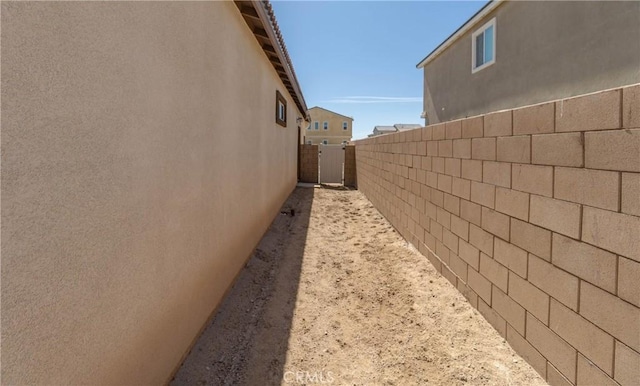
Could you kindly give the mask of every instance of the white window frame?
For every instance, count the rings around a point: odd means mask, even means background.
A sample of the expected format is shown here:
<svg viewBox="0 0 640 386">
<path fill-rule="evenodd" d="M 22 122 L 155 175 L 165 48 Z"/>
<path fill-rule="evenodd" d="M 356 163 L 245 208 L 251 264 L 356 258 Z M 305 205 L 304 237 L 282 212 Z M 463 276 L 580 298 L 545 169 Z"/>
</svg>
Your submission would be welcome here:
<svg viewBox="0 0 640 386">
<path fill-rule="evenodd" d="M 314 121 L 314 130 L 317 130 L 315 131 L 319 130 L 319 123 L 318 121 Z"/>
<path fill-rule="evenodd" d="M 343 121 L 343 130 L 348 130 L 348 123 L 347 121 Z"/>
<path fill-rule="evenodd" d="M 323 130 L 328 130 L 328 121 L 324 121 L 323 124 Z"/>
<path fill-rule="evenodd" d="M 471 44 L 472 48 L 471 59 L 471 68 L 473 74 L 495 63 L 496 59 L 496 41 L 497 33 L 496 24 L 496 20 L 497 19 L 493 18 L 478 29 L 473 33 L 471 37 L 472 41 Z M 477 67 L 475 67 L 476 51 L 476 36 L 481 34 L 490 27 L 493 27 L 493 45 L 492 43 L 493 51 L 492 60 L 488 61 Z"/>
</svg>

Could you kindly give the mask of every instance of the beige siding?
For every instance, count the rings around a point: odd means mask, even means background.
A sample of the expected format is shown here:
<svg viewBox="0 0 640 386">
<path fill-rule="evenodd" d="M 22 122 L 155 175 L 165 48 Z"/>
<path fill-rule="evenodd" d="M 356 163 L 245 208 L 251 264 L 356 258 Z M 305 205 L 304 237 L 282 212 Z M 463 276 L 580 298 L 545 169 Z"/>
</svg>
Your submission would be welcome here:
<svg viewBox="0 0 640 386">
<path fill-rule="evenodd" d="M 312 144 L 322 144 L 323 140 L 327 140 L 328 144 L 340 144 L 344 141 L 350 142 L 352 135 L 352 127 L 353 119 L 321 108 L 314 107 L 309 109 L 310 125 L 308 130 L 303 130 L 305 137 L 305 143 L 312 140 Z M 342 129 L 345 122 L 347 123 L 347 130 Z M 318 130 L 315 130 L 315 122 L 318 122 Z M 324 130 L 324 122 L 327 122 L 327 130 Z"/>
</svg>

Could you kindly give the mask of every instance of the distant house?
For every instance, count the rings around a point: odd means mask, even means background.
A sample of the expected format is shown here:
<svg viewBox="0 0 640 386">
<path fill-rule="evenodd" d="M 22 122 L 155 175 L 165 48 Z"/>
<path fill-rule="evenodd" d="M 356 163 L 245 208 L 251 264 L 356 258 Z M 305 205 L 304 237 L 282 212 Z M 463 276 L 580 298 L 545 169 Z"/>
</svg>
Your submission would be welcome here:
<svg viewBox="0 0 640 386">
<path fill-rule="evenodd" d="M 310 124 L 304 134 L 304 143 L 309 144 L 322 144 L 326 145 L 341 144 L 346 144 L 352 139 L 352 130 L 353 118 L 316 106 L 308 110 L 308 115 Z"/>
<path fill-rule="evenodd" d="M 395 124 L 392 126 L 384 126 L 380 125 L 374 127 L 373 132 L 369 137 L 401 131 L 410 130 L 422 127 L 422 124 Z"/>
<path fill-rule="evenodd" d="M 424 117 L 427 124 L 445 121 L 608 89 L 640 82 L 640 2 L 549 2 L 491 1 L 422 60 L 416 67 L 424 69 Z"/>
</svg>

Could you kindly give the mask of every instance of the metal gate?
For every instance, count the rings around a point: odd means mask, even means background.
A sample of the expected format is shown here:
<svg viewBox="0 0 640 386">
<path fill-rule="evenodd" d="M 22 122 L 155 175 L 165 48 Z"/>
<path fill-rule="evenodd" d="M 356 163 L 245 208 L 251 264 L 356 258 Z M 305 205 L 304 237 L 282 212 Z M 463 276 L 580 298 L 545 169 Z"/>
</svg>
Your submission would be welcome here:
<svg viewBox="0 0 640 386">
<path fill-rule="evenodd" d="M 345 155 L 344 145 L 319 145 L 319 177 L 320 183 L 343 183 L 343 175 Z"/>
</svg>

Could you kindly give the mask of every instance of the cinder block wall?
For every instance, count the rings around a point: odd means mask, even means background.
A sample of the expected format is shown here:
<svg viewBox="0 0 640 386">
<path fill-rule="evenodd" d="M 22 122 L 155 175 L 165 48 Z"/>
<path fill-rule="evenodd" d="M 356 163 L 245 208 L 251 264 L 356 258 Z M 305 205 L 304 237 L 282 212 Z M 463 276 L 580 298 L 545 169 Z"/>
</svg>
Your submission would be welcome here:
<svg viewBox="0 0 640 386">
<path fill-rule="evenodd" d="M 300 149 L 299 153 L 300 159 L 300 182 L 318 183 L 318 145 L 308 145 L 300 145 Z"/>
<path fill-rule="evenodd" d="M 344 181 L 344 185 L 350 187 L 357 187 L 356 162 L 355 150 L 355 146 L 351 145 L 345 146 Z"/>
<path fill-rule="evenodd" d="M 420 129 L 356 141 L 359 188 L 408 241 L 415 245 L 521 355 L 551 384 L 640 384 L 640 85 L 434 125 Z"/>
</svg>

